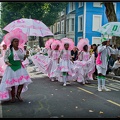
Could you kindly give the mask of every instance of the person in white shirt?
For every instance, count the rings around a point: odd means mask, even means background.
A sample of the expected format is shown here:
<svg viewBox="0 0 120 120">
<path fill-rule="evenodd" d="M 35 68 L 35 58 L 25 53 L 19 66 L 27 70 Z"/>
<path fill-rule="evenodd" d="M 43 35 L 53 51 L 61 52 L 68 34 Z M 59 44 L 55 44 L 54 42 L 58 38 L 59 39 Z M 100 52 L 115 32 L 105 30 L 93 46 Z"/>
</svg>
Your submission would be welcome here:
<svg viewBox="0 0 120 120">
<path fill-rule="evenodd" d="M 106 88 L 105 83 L 105 78 L 108 66 L 108 62 L 109 58 L 111 55 L 112 54 L 119 54 L 119 50 L 118 49 L 114 49 L 110 47 L 110 43 L 109 39 L 105 38 L 102 38 L 101 40 L 102 44 L 99 46 L 98 47 L 97 51 L 98 49 L 98 55 L 96 59 L 96 65 L 98 76 L 97 75 L 98 83 L 98 91 L 103 91 L 101 90 L 110 91 Z M 102 82 L 102 87 L 101 84 L 101 80 Z"/>
<path fill-rule="evenodd" d="M 113 73 L 117 76 L 120 76 L 120 56 L 118 56 L 118 58 L 114 63 L 113 67 L 112 68 Z"/>
</svg>

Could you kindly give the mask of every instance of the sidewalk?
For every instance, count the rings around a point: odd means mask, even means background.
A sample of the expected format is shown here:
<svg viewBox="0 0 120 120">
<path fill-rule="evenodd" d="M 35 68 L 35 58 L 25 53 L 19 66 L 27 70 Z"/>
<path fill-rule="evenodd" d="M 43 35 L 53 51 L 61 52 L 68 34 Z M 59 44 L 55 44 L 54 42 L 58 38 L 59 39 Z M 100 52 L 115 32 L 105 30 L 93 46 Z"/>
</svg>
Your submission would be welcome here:
<svg viewBox="0 0 120 120">
<path fill-rule="evenodd" d="M 110 73 L 105 77 L 117 80 L 120 80 L 120 76 L 116 76 L 112 73 Z"/>
</svg>

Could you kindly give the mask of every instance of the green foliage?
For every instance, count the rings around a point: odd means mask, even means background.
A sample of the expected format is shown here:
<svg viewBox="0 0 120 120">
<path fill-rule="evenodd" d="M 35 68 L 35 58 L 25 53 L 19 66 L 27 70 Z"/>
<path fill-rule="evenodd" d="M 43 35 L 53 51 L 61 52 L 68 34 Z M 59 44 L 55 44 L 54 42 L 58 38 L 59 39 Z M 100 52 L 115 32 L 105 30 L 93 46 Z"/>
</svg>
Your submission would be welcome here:
<svg viewBox="0 0 120 120">
<path fill-rule="evenodd" d="M 53 25 L 58 17 L 58 13 L 60 12 L 66 7 L 67 3 L 68 2 L 1 2 L 2 7 L 1 16 L 1 27 L 2 29 L 8 24 L 13 21 L 17 19 L 24 18 L 30 18 L 39 20 L 46 24 L 48 26 Z"/>
</svg>

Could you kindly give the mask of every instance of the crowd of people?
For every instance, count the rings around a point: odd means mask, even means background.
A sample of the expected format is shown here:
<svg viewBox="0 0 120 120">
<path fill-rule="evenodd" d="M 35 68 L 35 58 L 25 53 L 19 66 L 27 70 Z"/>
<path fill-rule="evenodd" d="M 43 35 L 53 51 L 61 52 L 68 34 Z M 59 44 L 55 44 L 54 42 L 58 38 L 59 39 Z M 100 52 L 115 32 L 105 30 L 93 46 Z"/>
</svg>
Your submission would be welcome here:
<svg viewBox="0 0 120 120">
<path fill-rule="evenodd" d="M 65 42 L 63 46 L 63 43 L 61 39 L 62 44 L 61 44 L 55 41 L 57 40 L 51 39 L 46 42 L 46 44 L 45 48 L 39 49 L 39 54 L 37 51 L 36 53 L 38 54 L 33 55 L 31 59 L 33 60 L 33 62 L 35 65 L 36 66 L 34 70 L 38 68 L 38 70 L 43 72 L 43 73 L 47 74 L 49 78 L 53 81 L 57 80 L 58 81 L 63 82 L 63 86 L 67 86 L 66 85 L 71 83 L 71 81 L 76 81 L 84 85 L 85 84 L 90 84 L 90 80 L 98 80 L 98 91 L 102 91 L 102 89 L 106 90 L 107 92 L 107 88 L 105 86 L 105 78 L 106 74 L 110 71 L 109 68 L 111 62 L 112 56 L 113 55 L 115 54 L 119 59 L 119 50 L 116 48 L 111 47 L 109 39 L 103 38 L 105 39 L 101 39 L 101 43 L 100 45 L 92 44 L 94 45 L 89 45 L 89 43 L 87 39 L 82 39 L 79 41 L 77 46 L 74 46 L 70 41 L 66 39 L 66 44 Z M 117 62 L 114 61 L 112 66 L 110 67 L 111 71 L 118 75 L 119 73 L 119 67 L 118 62 L 120 60 L 115 59 Z M 99 87 L 100 81 L 101 78 L 103 82 L 102 85 L 104 87 Z M 42 60 L 46 61 L 45 62 L 43 66 L 43 63 L 39 61 Z M 100 62 L 97 63 L 96 61 L 101 61 L 99 60 L 103 60 L 103 62 L 99 63 Z M 54 48 L 52 47 L 53 45 L 58 47 Z M 116 63 L 117 63 L 116 67 L 114 67 Z M 104 56 L 104 59 L 101 57 Z M 104 63 L 104 61 L 107 61 L 107 62 Z M 64 57 L 67 56 L 68 58 Z M 101 73 L 105 72 L 104 73 L 104 74 Z M 100 48 L 100 52 L 99 50 Z M 107 55 L 107 59 L 106 57 Z M 49 63 L 48 61 L 49 59 Z M 100 76 L 100 80 L 99 78 Z"/>
<path fill-rule="evenodd" d="M 64 38 L 60 40 L 57 40 L 52 38 L 48 40 L 45 44 L 45 45 L 46 46 L 41 48 L 35 45 L 31 48 L 27 48 L 27 44 L 26 46 L 25 44 L 23 49 L 19 48 L 19 39 L 15 38 L 11 40 L 11 44 L 9 47 L 4 44 L 2 45 L 0 61 L 1 66 L 0 67 L 1 84 L 0 85 L 0 100 L 4 100 L 12 98 L 10 102 L 15 102 L 15 98 L 16 96 L 19 101 L 23 101 L 21 97 L 20 98 L 21 92 L 28 90 L 27 86 L 32 82 L 27 72 L 27 71 L 26 67 L 30 64 L 34 64 L 33 70 L 35 71 L 37 70 L 45 74 L 49 77 L 52 82 L 55 81 L 62 82 L 64 87 L 65 86 L 69 85 L 67 84 L 72 84 L 72 82 L 78 82 L 83 85 L 92 83 L 89 81 L 91 80 L 97 80 L 98 82 L 98 91 L 110 91 L 106 88 L 105 83 L 105 77 L 109 69 L 115 73 L 115 75 L 120 75 L 120 50 L 116 47 L 114 47 L 110 46 L 110 42 L 109 39 L 105 38 L 101 38 L 101 44 L 99 45 L 95 45 L 97 44 L 90 45 L 88 39 L 80 39 L 77 45 L 78 46 L 75 46 L 73 40 L 68 38 Z M 118 56 L 117 59 L 113 59 L 112 55 L 114 55 L 114 54 Z"/>
</svg>

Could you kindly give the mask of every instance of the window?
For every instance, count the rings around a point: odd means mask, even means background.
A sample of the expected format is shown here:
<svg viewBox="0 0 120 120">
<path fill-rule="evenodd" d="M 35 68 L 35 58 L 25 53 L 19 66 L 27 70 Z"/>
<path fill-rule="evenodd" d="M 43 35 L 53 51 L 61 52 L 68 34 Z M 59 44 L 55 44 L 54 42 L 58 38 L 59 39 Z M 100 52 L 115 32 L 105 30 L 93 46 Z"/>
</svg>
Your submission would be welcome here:
<svg viewBox="0 0 120 120">
<path fill-rule="evenodd" d="M 116 3 L 113 3 L 115 11 L 116 14 Z"/>
<path fill-rule="evenodd" d="M 84 31 L 83 30 L 83 15 L 79 16 L 78 17 L 78 32 Z"/>
<path fill-rule="evenodd" d="M 78 2 L 78 7 L 82 7 L 83 6 L 83 2 Z"/>
<path fill-rule="evenodd" d="M 74 18 L 72 18 L 71 21 L 72 25 L 71 23 L 71 31 L 74 31 Z"/>
<path fill-rule="evenodd" d="M 95 45 L 101 44 L 101 37 L 92 37 L 92 44 L 97 44 Z"/>
<path fill-rule="evenodd" d="M 57 25 L 57 32 L 60 32 L 60 22 L 58 22 Z"/>
<path fill-rule="evenodd" d="M 70 12 L 74 10 L 75 10 L 75 2 L 70 2 Z"/>
<path fill-rule="evenodd" d="M 68 33 L 69 31 L 69 19 L 67 19 L 67 24 L 66 22 L 67 27 L 66 25 L 67 31 Z"/>
<path fill-rule="evenodd" d="M 93 2 L 93 7 L 102 7 L 102 6 L 101 2 Z"/>
<path fill-rule="evenodd" d="M 97 31 L 101 26 L 102 22 L 102 15 L 93 15 L 93 31 Z"/>
<path fill-rule="evenodd" d="M 64 21 L 65 20 L 61 21 L 61 33 L 64 34 Z"/>
</svg>

